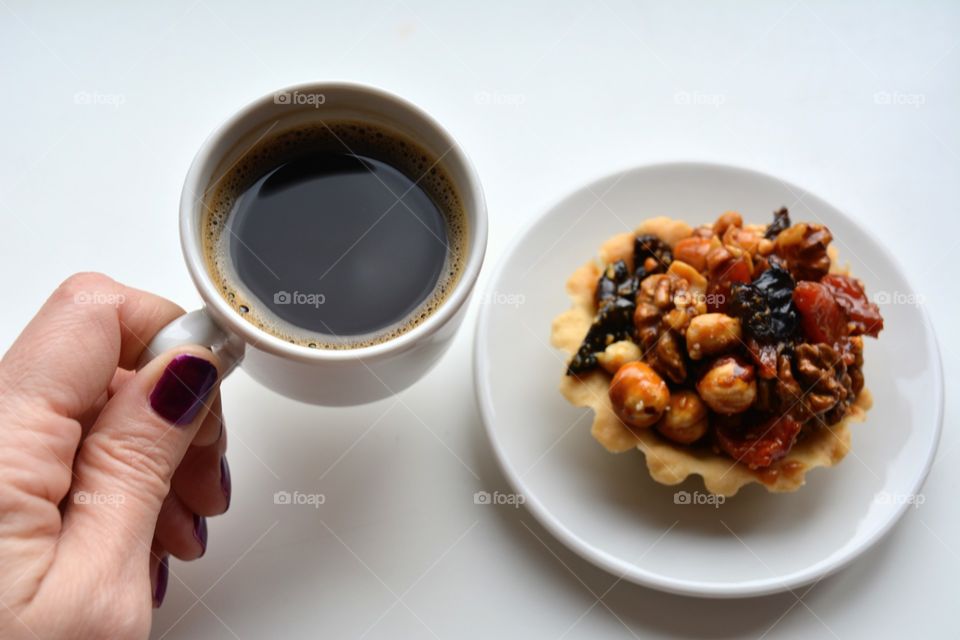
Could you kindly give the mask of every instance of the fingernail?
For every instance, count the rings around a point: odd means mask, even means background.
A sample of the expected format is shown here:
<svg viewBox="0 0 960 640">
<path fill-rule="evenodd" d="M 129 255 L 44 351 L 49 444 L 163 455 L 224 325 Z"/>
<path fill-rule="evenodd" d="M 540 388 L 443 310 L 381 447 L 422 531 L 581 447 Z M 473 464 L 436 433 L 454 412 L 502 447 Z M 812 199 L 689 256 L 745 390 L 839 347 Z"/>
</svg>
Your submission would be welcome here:
<svg viewBox="0 0 960 640">
<path fill-rule="evenodd" d="M 198 543 L 201 545 L 201 550 L 200 557 L 204 556 L 207 546 L 208 536 L 207 519 L 194 513 L 193 520 L 193 534 Z"/>
<path fill-rule="evenodd" d="M 213 364 L 202 358 L 185 354 L 176 357 L 169 363 L 150 395 L 150 403 L 155 412 L 169 422 L 178 425 L 189 424 L 197 414 L 203 405 L 207 395 L 217 381 L 217 370 Z"/>
<path fill-rule="evenodd" d="M 226 508 L 229 509 L 231 498 L 232 487 L 229 466 L 225 457 L 226 456 L 221 456 L 220 463 L 220 468 L 221 476 L 220 481 L 222 490 L 226 500 Z"/>
<path fill-rule="evenodd" d="M 166 593 L 169 575 L 169 556 L 164 556 L 158 565 L 153 597 L 153 608 L 160 608 Z"/>
</svg>

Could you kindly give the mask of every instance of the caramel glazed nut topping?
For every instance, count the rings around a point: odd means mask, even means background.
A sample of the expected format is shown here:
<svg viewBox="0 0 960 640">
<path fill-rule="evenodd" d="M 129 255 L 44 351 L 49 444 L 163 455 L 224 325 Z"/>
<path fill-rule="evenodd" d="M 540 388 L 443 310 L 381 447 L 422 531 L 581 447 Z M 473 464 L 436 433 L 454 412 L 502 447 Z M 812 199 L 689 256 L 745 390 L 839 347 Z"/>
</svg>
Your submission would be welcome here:
<svg viewBox="0 0 960 640">
<path fill-rule="evenodd" d="M 617 418 L 636 435 L 651 430 L 673 445 L 711 451 L 761 473 L 785 457 L 799 440 L 845 419 L 863 389 L 863 336 L 877 337 L 884 324 L 876 305 L 868 301 L 861 282 L 835 268 L 828 249 L 833 236 L 823 224 L 791 223 L 788 210 L 782 207 L 769 225 L 745 225 L 738 212 L 723 213 L 714 224 L 691 229 L 684 237 L 668 240 L 652 233 L 635 234 L 631 248 L 619 251 L 619 258 L 604 265 L 594 288 L 592 322 L 568 365 L 567 375 L 576 380 L 599 374 L 609 376 L 608 397 Z"/>
</svg>

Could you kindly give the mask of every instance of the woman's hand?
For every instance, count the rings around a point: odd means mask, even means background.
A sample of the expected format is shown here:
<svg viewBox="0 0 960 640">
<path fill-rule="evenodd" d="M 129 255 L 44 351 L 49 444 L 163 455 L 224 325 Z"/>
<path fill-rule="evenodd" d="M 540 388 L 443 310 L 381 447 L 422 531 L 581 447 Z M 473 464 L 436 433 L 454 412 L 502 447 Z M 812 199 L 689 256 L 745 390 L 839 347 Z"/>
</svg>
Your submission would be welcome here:
<svg viewBox="0 0 960 640">
<path fill-rule="evenodd" d="M 230 476 L 224 456 L 226 441 L 221 418 L 219 382 L 223 372 L 216 356 L 205 348 L 188 346 L 158 355 L 138 372 L 132 371 L 155 333 L 183 312 L 177 305 L 154 295 L 123 286 L 100 274 L 79 274 L 68 279 L 51 296 L 0 362 L 0 638 L 143 638 L 149 634 L 152 606 L 159 606 L 167 586 L 169 554 L 186 561 L 202 556 L 207 545 L 206 517 L 226 511 L 230 498 Z"/>
</svg>

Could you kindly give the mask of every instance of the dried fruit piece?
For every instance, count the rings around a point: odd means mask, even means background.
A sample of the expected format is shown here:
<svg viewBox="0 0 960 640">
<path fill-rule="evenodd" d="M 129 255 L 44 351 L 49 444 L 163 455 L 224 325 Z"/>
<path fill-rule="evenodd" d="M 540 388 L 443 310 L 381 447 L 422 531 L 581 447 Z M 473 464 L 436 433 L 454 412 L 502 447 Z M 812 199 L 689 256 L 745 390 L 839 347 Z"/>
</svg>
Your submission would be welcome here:
<svg viewBox="0 0 960 640">
<path fill-rule="evenodd" d="M 815 282 L 803 281 L 798 283 L 793 293 L 793 300 L 800 315 L 802 331 L 808 342 L 834 344 L 847 334 L 847 321 L 843 310 L 825 285 Z"/>
<path fill-rule="evenodd" d="M 641 281 L 649 275 L 666 271 L 674 259 L 671 248 L 660 238 L 651 234 L 644 234 L 636 237 L 634 244 L 634 259 L 636 280 Z"/>
<path fill-rule="evenodd" d="M 783 207 L 774 213 L 774 220 L 767 228 L 765 232 L 764 237 L 769 240 L 773 240 L 780 233 L 791 226 L 788 210 L 786 207 Z"/>
<path fill-rule="evenodd" d="M 633 317 L 636 306 L 634 302 L 636 291 L 636 283 L 624 261 L 620 260 L 606 267 L 601 275 L 596 288 L 595 297 L 598 308 L 597 314 L 580 347 L 568 365 L 567 375 L 574 375 L 591 370 L 598 365 L 596 354 L 603 351 L 612 343 L 630 338 L 633 333 Z"/>
<path fill-rule="evenodd" d="M 608 345 L 621 340 L 629 339 L 633 331 L 633 318 L 635 310 L 635 303 L 625 298 L 618 297 L 605 303 L 600 309 L 596 318 L 591 326 L 578 351 L 574 356 L 568 366 L 567 375 L 573 375 L 589 371 L 597 366 L 596 354 L 605 350 Z"/>
<path fill-rule="evenodd" d="M 850 276 L 834 274 L 829 274 L 821 279 L 820 283 L 830 291 L 836 301 L 847 315 L 849 335 L 866 335 L 876 338 L 883 327 L 883 319 L 877 305 L 868 300 L 862 283 L 857 279 Z"/>
<path fill-rule="evenodd" d="M 595 294 L 595 302 L 599 308 L 604 301 L 608 301 L 617 297 L 619 288 L 630 280 L 630 276 L 629 269 L 625 261 L 620 260 L 606 266 L 598 282 Z"/>
<path fill-rule="evenodd" d="M 798 325 L 797 310 L 793 303 L 794 280 L 787 271 L 776 266 L 772 266 L 751 283 L 739 283 L 731 286 L 730 314 L 741 319 L 745 333 L 761 343 L 773 344 L 790 340 Z"/>
<path fill-rule="evenodd" d="M 739 421 L 724 421 L 719 424 L 716 432 L 718 444 L 722 450 L 737 461 L 746 464 L 749 468 L 754 470 L 767 467 L 786 456 L 792 447 L 803 425 L 788 414 L 772 416 L 760 422 L 745 419 L 738 424 Z"/>
</svg>

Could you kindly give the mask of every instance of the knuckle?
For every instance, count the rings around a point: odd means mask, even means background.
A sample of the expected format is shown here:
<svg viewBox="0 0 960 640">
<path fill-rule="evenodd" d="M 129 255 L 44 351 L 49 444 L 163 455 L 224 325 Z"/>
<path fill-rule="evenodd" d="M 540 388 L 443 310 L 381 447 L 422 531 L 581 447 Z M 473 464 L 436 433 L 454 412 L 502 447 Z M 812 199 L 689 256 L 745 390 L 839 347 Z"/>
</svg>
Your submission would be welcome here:
<svg viewBox="0 0 960 640">
<path fill-rule="evenodd" d="M 83 447 L 88 449 L 91 463 L 110 472 L 113 477 L 125 478 L 127 482 L 152 496 L 162 499 L 169 492 L 169 484 L 175 468 L 162 444 L 163 434 L 141 429 L 108 433 L 92 433 L 84 443 Z"/>
</svg>

